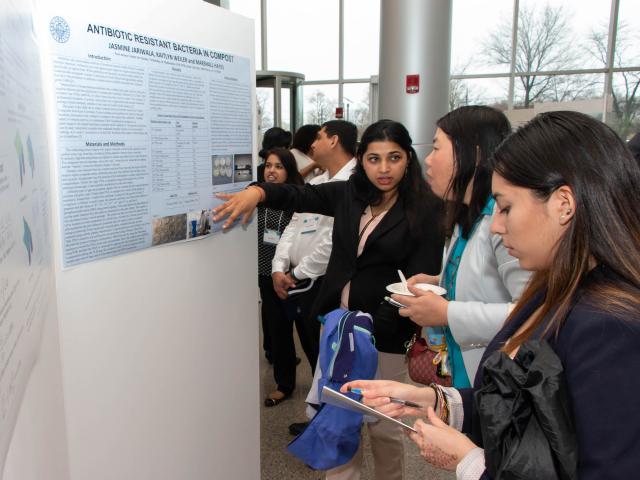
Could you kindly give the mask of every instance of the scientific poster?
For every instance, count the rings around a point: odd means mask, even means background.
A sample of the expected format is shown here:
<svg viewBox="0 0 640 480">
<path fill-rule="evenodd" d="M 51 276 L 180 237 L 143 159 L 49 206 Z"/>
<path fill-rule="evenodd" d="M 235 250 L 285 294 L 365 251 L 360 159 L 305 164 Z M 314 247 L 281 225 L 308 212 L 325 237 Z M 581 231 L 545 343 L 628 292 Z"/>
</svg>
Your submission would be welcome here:
<svg viewBox="0 0 640 480">
<path fill-rule="evenodd" d="M 220 202 L 214 199 L 215 192 L 243 189 L 252 179 L 252 133 L 251 72 L 249 59 L 203 46 L 186 44 L 170 39 L 156 37 L 151 33 L 102 24 L 99 18 L 79 18 L 60 12 L 49 16 L 49 60 L 54 90 L 63 262 L 68 267 L 157 245 L 197 238 L 222 229 L 212 221 L 209 210 Z"/>
<path fill-rule="evenodd" d="M 20 404 L 39 349 L 42 329 L 49 302 L 53 302 L 53 274 L 51 262 L 50 203 L 47 136 L 41 84 L 39 51 L 34 34 L 30 2 L 21 0 L 7 0 L 0 3 L 0 473 L 3 468 Z"/>
</svg>

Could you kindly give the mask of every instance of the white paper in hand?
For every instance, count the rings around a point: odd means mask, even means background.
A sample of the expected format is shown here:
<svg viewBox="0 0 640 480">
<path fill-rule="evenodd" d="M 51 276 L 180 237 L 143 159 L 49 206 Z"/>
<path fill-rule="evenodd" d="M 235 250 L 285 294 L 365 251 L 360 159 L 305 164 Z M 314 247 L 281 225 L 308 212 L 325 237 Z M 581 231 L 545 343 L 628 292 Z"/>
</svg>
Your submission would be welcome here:
<svg viewBox="0 0 640 480">
<path fill-rule="evenodd" d="M 324 386 L 322 392 L 321 401 L 334 406 L 346 409 L 367 415 L 383 420 L 392 422 L 400 426 L 413 432 L 417 432 L 413 427 L 376 410 L 364 404 L 345 395 L 326 386 Z"/>
</svg>

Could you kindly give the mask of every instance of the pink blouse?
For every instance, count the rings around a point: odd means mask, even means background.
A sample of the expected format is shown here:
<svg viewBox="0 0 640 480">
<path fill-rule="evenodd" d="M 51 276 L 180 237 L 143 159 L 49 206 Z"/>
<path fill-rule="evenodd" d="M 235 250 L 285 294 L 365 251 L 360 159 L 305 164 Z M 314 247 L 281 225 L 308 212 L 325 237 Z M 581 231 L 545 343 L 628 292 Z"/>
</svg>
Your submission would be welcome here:
<svg viewBox="0 0 640 480">
<path fill-rule="evenodd" d="M 370 206 L 367 206 L 361 218 L 359 228 L 360 235 L 357 253 L 358 258 L 361 254 L 368 237 L 380 222 L 387 212 L 388 210 L 383 211 L 374 217 Z M 348 304 L 350 288 L 350 281 L 344 287 L 341 294 L 340 308 L 348 309 Z"/>
</svg>

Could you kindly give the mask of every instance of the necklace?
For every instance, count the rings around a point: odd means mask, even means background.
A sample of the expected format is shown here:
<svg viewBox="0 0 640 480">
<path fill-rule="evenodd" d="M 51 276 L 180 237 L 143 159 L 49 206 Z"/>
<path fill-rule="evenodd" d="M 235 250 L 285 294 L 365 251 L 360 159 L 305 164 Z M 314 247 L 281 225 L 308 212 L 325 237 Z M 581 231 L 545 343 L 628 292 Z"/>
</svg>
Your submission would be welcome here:
<svg viewBox="0 0 640 480">
<path fill-rule="evenodd" d="M 369 204 L 369 208 L 371 212 L 371 217 L 364 226 L 359 233 L 358 240 L 358 242 L 360 242 L 362 238 L 363 235 L 371 223 L 382 213 L 386 211 L 387 210 L 381 210 L 374 214 L 373 209 Z"/>
</svg>

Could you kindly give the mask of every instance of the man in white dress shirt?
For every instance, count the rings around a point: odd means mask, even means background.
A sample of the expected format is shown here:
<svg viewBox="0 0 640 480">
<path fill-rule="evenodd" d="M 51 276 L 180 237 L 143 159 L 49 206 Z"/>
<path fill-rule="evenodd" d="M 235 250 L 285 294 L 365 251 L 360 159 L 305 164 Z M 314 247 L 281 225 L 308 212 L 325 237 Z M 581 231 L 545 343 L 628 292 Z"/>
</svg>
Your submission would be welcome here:
<svg viewBox="0 0 640 480">
<path fill-rule="evenodd" d="M 316 318 L 309 318 L 309 311 L 317 294 L 328 264 L 332 243 L 333 218 L 316 214 L 296 213 L 280 238 L 272 264 L 272 277 L 275 290 L 279 297 L 286 300 L 287 319 L 279 327 L 277 332 L 272 332 L 279 345 L 273 359 L 275 380 L 279 387 L 283 387 L 290 393 L 295 387 L 295 351 L 293 343 L 292 328 L 295 324 L 305 355 L 314 372 L 319 350 L 320 324 Z M 309 182 L 315 184 L 348 179 L 356 165 L 355 154 L 357 138 L 357 127 L 349 122 L 337 120 L 324 123 L 312 145 L 313 159 L 326 171 Z M 275 391 L 269 396 L 277 399 L 283 391 Z"/>
</svg>

